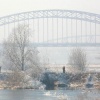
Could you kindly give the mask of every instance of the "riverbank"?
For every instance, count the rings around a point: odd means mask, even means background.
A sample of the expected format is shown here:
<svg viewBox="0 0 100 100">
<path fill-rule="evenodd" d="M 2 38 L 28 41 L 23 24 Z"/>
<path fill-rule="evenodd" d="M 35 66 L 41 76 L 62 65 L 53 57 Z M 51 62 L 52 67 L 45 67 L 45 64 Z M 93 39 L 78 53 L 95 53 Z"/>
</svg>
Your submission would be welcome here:
<svg viewBox="0 0 100 100">
<path fill-rule="evenodd" d="M 65 89 L 73 89 L 73 90 L 78 89 L 83 89 L 87 88 L 85 87 L 87 80 L 88 77 L 90 73 L 78 73 L 74 74 L 70 73 L 62 73 L 48 72 L 44 72 L 46 73 L 42 74 L 39 80 L 31 78 L 28 76 L 26 79 L 26 80 L 20 82 L 20 85 L 19 83 L 18 85 L 16 80 L 11 82 L 10 81 L 9 79 L 8 81 L 8 77 L 7 73 L 6 76 L 3 72 L 3 74 L 0 74 L 0 89 L 27 89 L 42 90 L 46 89 L 49 90 L 60 89 L 64 89 L 63 87 L 65 87 Z M 96 89 L 100 90 L 100 73 L 96 73 L 95 75 L 93 72 L 93 88 Z M 21 78 L 19 81 L 22 80 Z"/>
</svg>

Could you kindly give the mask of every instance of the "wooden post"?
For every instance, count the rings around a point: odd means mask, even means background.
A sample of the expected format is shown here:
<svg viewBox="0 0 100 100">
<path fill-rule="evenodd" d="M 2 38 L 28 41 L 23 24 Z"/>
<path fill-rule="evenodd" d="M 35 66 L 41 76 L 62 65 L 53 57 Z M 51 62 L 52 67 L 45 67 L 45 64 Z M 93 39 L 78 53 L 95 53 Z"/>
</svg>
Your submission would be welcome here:
<svg viewBox="0 0 100 100">
<path fill-rule="evenodd" d="M 1 72 L 1 65 L 0 67 L 0 74 Z"/>
</svg>

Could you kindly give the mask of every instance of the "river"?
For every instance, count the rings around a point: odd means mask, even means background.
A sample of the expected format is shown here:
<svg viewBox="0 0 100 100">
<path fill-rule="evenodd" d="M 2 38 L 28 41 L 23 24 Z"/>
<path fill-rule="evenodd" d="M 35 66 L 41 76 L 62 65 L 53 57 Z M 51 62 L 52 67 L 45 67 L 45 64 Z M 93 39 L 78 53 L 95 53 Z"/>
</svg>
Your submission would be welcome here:
<svg viewBox="0 0 100 100">
<path fill-rule="evenodd" d="M 88 97 L 90 97 L 88 100 L 90 100 L 91 97 L 91 99 L 92 100 L 100 100 L 99 97 L 100 99 L 100 92 L 88 92 L 88 93 L 84 94 L 84 90 L 83 92 L 79 90 L 52 90 L 48 91 L 46 90 L 42 91 L 38 90 L 30 90 L 24 89 L 20 89 L 18 90 L 0 90 L 0 100 L 61 100 L 59 99 L 62 95 L 63 96 L 67 98 L 69 99 L 60 99 L 63 100 L 81 100 L 82 95 L 83 93 L 86 98 L 86 95 L 88 94 Z M 79 99 L 76 98 L 79 97 Z"/>
</svg>

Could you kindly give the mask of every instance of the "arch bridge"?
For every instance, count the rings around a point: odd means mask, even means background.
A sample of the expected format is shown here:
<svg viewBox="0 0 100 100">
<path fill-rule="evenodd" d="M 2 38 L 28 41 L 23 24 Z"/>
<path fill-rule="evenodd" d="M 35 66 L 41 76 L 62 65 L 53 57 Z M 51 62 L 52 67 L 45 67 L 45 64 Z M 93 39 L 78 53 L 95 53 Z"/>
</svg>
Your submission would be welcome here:
<svg viewBox="0 0 100 100">
<path fill-rule="evenodd" d="M 32 43 L 32 45 L 37 46 L 100 46 L 100 15 L 92 13 L 79 11 L 69 10 L 61 10 L 57 9 L 59 10 L 44 10 L 25 12 L 16 14 L 8 15 L 9 16 L 0 17 L 0 32 L 2 33 L 0 36 L 2 38 L 0 41 L 2 41 L 7 38 L 12 31 L 12 29 L 16 27 L 20 24 L 27 24 L 29 29 L 31 29 L 31 31 L 32 35 L 30 39 Z"/>
</svg>

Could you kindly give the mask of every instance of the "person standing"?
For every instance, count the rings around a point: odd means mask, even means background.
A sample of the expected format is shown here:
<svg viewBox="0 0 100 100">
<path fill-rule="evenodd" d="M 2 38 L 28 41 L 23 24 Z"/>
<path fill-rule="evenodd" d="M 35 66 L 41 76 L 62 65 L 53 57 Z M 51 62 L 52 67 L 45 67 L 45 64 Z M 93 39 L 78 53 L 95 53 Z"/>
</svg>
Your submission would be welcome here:
<svg viewBox="0 0 100 100">
<path fill-rule="evenodd" d="M 63 73 L 65 73 L 65 66 L 63 66 Z"/>
</svg>

